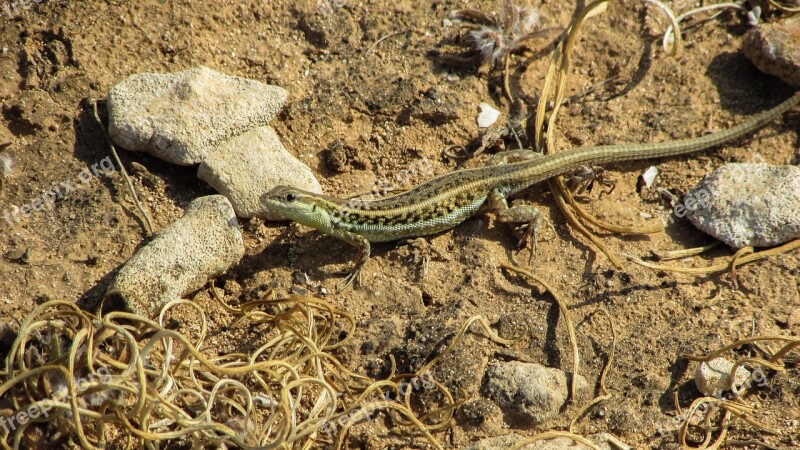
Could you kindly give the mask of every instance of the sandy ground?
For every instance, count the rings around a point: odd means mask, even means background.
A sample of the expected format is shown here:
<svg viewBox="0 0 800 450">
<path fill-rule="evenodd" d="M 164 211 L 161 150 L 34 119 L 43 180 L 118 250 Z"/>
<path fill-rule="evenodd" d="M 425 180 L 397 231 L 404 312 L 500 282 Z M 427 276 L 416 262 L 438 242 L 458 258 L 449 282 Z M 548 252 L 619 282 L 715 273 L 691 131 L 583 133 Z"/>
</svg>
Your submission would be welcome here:
<svg viewBox="0 0 800 450">
<path fill-rule="evenodd" d="M 219 1 L 160 0 L 67 2 L 46 0 L 0 17 L 0 123 L 13 132 L 14 142 L 5 152 L 14 159 L 13 175 L 0 194 L 0 212 L 32 202 L 51 187 L 71 181 L 76 189 L 64 200 L 19 220 L 0 220 L 0 321 L 10 328 L 38 303 L 59 298 L 93 308 L 116 270 L 144 242 L 146 231 L 120 175 L 81 179 L 81 171 L 109 155 L 104 139 L 91 114 L 89 99 L 104 99 L 112 84 L 139 72 L 171 72 L 202 64 L 230 74 L 277 84 L 291 92 L 289 102 L 273 124 L 288 149 L 314 170 L 327 193 L 342 196 L 365 191 L 427 157 L 433 175 L 455 170 L 460 162 L 442 156 L 442 150 L 478 137 L 478 104 L 486 101 L 505 113 L 509 110 L 497 73 L 447 67 L 437 62 L 436 53 L 456 50 L 457 28 L 442 25 L 451 10 L 470 7 L 497 12 L 500 2 L 383 0 Z M 358 318 L 358 332 L 338 355 L 350 369 L 378 378 L 387 374 L 390 354 L 396 356 L 399 371 L 416 371 L 471 316 L 482 313 L 502 336 L 522 334 L 522 340 L 508 348 L 491 343 L 479 332 L 471 333 L 433 375 L 456 392 L 462 387 L 471 400 L 458 413 L 451 428 L 436 435 L 447 448 L 460 448 L 485 437 L 515 432 L 525 435 L 566 426 L 577 408 L 570 406 L 560 418 L 536 427 L 502 420 L 480 395 L 485 365 L 497 359 L 531 361 L 570 370 L 571 357 L 565 329 L 549 296 L 497 267 L 510 259 L 524 265 L 528 253 L 517 251 L 511 232 L 482 215 L 428 241 L 450 259 L 432 259 L 425 277 L 407 245 L 376 244 L 362 288 L 331 295 L 355 252 L 345 244 L 294 225 L 242 221 L 247 251 L 243 262 L 218 280 L 233 300 L 253 299 L 272 287 L 279 293 L 328 290 L 326 298 Z M 535 271 L 566 297 L 576 324 L 584 374 L 594 387 L 610 346 L 610 327 L 595 311 L 607 308 L 619 332 L 617 358 L 606 381 L 614 397 L 595 408 L 576 430 L 583 434 L 606 431 L 637 448 L 676 448 L 674 433 L 660 436 L 657 425 L 673 416 L 672 389 L 679 388 L 684 406 L 698 395 L 690 380 L 695 366 L 678 359 L 681 353 L 705 353 L 750 334 L 798 335 L 800 331 L 800 252 L 780 256 L 739 269 L 737 289 L 729 275 L 703 277 L 652 271 L 628 263 L 621 271 L 564 222 L 546 187 L 533 187 L 522 197 L 540 206 L 557 230 L 542 234 Z M 667 57 L 657 40 L 667 24 L 656 10 L 636 1 L 620 1 L 588 26 L 575 52 L 568 93 L 576 94 L 615 75 L 615 80 L 565 106 L 558 122 L 559 149 L 596 144 L 663 141 L 722 129 L 789 96 L 792 90 L 776 79 L 760 74 L 739 51 L 747 21 L 728 14 L 692 30 L 679 57 Z M 757 153 L 773 164 L 797 164 L 799 115 L 789 115 L 747 139 L 696 156 L 608 166 L 617 190 L 585 205 L 597 216 L 619 224 L 637 224 L 665 217 L 669 207 L 655 189 L 637 189 L 637 177 L 653 163 L 661 169 L 656 185 L 681 195 L 721 163 L 750 161 Z M 213 192 L 194 176 L 195 167 L 177 168 L 144 154 L 121 152 L 124 164 L 134 173 L 134 183 L 159 230 L 174 221 L 191 199 Z M 784 449 L 800 446 L 798 368 L 770 375 L 759 395 L 758 419 L 782 431 L 773 437 L 739 422 L 731 439 L 763 441 Z M 711 239 L 681 219 L 661 233 L 646 237 L 600 234 L 612 251 L 637 255 L 706 244 Z M 530 52 L 513 58 L 516 93 L 529 102 L 539 94 L 548 58 Z M 376 423 L 353 431 L 352 448 L 419 448 L 423 440 L 384 433 Z M 574 13 L 576 1 L 536 3 L 546 26 L 565 26 Z M 227 319 L 203 291 L 193 297 L 211 312 L 212 326 L 221 327 Z M 697 261 L 678 261 L 683 265 L 707 265 L 733 253 L 722 247 Z M 219 348 L 237 349 L 237 341 L 222 342 Z M 343 151 L 326 151 L 337 140 Z"/>
</svg>

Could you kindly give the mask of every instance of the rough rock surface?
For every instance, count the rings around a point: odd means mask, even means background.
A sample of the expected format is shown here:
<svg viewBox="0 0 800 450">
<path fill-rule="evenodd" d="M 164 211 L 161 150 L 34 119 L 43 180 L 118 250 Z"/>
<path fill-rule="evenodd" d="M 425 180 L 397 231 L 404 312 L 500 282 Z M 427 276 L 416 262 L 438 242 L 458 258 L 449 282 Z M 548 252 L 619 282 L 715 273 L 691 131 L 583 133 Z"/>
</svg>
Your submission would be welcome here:
<svg viewBox="0 0 800 450">
<path fill-rule="evenodd" d="M 230 200 L 238 217 L 249 217 L 261 216 L 270 220 L 281 220 L 280 216 L 264 213 L 259 201 L 260 196 L 278 185 L 291 185 L 304 190 L 321 193 L 321 186 L 309 168 L 288 152 L 273 129 L 267 126 L 262 126 L 222 143 L 198 167 L 198 177 L 206 182 Z"/>
<path fill-rule="evenodd" d="M 2 124 L 0 124 L 0 149 L 4 148 L 12 143 L 14 138 L 13 134 Z"/>
<path fill-rule="evenodd" d="M 109 134 L 115 143 L 128 150 L 148 152 L 166 161 L 181 165 L 191 165 L 199 163 L 220 143 L 255 127 L 265 125 L 272 120 L 283 104 L 288 94 L 283 88 L 269 85 L 253 80 L 226 75 L 202 66 L 181 72 L 165 74 L 146 73 L 134 75 L 115 85 L 108 94 L 109 123 Z"/>
<path fill-rule="evenodd" d="M 517 433 L 511 433 L 509 434 L 482 439 L 467 447 L 466 450 L 503 450 L 511 448 L 518 442 L 525 438 Z"/>
<path fill-rule="evenodd" d="M 510 361 L 490 365 L 486 372 L 485 392 L 510 418 L 532 424 L 538 424 L 555 417 L 568 398 L 569 386 L 567 375 L 559 369 L 545 367 L 539 364 Z M 579 389 L 587 387 L 587 381 L 579 375 L 578 384 Z"/>
<path fill-rule="evenodd" d="M 179 298 L 199 289 L 211 278 L 224 272 L 238 262 L 244 255 L 243 239 L 232 207 L 227 199 L 220 195 L 200 197 L 189 204 L 183 217 L 160 232 L 153 240 L 143 247 L 121 268 L 108 288 L 107 293 L 119 292 L 131 311 L 145 317 L 154 317 L 163 305 L 172 300 Z"/>
<path fill-rule="evenodd" d="M 513 447 L 526 437 L 514 433 L 482 439 L 467 447 L 466 450 L 506 450 Z M 587 450 L 592 448 L 586 445 L 565 437 L 560 437 L 551 439 L 537 441 L 523 446 L 524 450 Z M 630 448 L 612 436 L 605 433 L 600 433 L 588 436 L 588 439 L 592 441 L 602 450 L 620 449 L 625 450 Z M 609 438 L 614 442 L 613 447 L 609 442 Z"/>
<path fill-rule="evenodd" d="M 733 369 L 734 363 L 724 358 L 719 357 L 710 361 L 699 364 L 695 374 L 695 384 L 698 390 L 705 395 L 713 396 L 725 391 L 729 391 L 729 376 L 732 369 Z M 743 367 L 738 367 L 736 373 L 735 387 L 742 386 L 751 376 L 751 372 Z"/>
<path fill-rule="evenodd" d="M 689 220 L 698 228 L 734 248 L 750 246 L 759 247 L 779 245 L 800 237 L 800 166 L 773 166 L 766 164 L 727 164 L 714 171 L 686 195 L 685 202 Z"/>
<path fill-rule="evenodd" d="M 800 16 L 786 21 L 761 25 L 750 30 L 743 41 L 743 52 L 753 63 L 761 71 L 778 77 L 796 88 L 800 88 Z"/>
</svg>

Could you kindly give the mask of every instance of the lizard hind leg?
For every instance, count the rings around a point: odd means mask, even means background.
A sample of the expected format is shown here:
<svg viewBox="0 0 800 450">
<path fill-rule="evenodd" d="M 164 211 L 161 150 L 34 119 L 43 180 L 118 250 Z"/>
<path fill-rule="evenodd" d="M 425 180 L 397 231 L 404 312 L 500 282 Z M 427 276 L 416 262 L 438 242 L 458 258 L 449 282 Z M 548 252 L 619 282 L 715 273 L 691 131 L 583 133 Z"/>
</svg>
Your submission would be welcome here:
<svg viewBox="0 0 800 450">
<path fill-rule="evenodd" d="M 520 204 L 509 207 L 505 196 L 500 192 L 496 190 L 490 194 L 489 201 L 490 209 L 495 212 L 496 217 L 498 221 L 512 225 L 516 236 L 519 240 L 520 247 L 524 246 L 526 242 L 530 244 L 530 252 L 528 264 L 530 264 L 535 254 L 538 260 L 538 249 L 537 234 L 543 225 L 548 225 L 555 234 L 555 229 L 551 222 L 537 209 L 531 205 Z"/>
</svg>

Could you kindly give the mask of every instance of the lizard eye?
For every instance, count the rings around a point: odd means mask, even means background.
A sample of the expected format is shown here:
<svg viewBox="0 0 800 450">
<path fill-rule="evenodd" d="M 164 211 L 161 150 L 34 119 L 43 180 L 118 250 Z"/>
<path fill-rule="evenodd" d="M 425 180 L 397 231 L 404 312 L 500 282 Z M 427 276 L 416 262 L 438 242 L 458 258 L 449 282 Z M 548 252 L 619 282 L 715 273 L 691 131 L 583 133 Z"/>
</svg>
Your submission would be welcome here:
<svg viewBox="0 0 800 450">
<path fill-rule="evenodd" d="M 290 193 L 286 195 L 286 199 L 288 202 L 292 202 L 296 200 L 296 198 L 297 198 L 295 193 Z"/>
</svg>

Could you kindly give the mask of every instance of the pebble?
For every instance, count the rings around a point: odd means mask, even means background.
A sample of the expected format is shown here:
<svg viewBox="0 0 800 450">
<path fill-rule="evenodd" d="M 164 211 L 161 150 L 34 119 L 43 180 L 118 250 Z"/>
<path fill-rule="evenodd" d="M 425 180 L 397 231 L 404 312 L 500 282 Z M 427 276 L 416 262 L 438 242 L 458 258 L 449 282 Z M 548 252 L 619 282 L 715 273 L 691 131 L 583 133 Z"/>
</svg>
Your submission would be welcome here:
<svg viewBox="0 0 800 450">
<path fill-rule="evenodd" d="M 482 128 L 486 128 L 492 125 L 496 122 L 499 117 L 501 113 L 493 107 L 487 103 L 483 102 L 479 104 L 480 112 L 477 118 L 478 127 Z"/>
<path fill-rule="evenodd" d="M 261 126 L 229 140 L 218 146 L 199 166 L 197 176 L 229 199 L 238 217 L 252 218 L 257 216 L 270 220 L 282 220 L 281 216 L 265 212 L 258 199 L 277 185 L 291 185 L 298 188 L 316 193 L 322 193 L 321 186 L 309 168 L 298 160 L 284 147 L 275 131 L 271 127 Z"/>
<path fill-rule="evenodd" d="M 487 369 L 486 374 L 485 393 L 491 399 L 509 416 L 513 419 L 522 421 L 529 425 L 538 424 L 556 417 L 568 398 L 569 386 L 566 373 L 558 369 L 545 367 L 539 364 L 514 361 L 491 364 Z M 578 381 L 579 392 L 589 386 L 584 377 L 579 376 Z"/>
<path fill-rule="evenodd" d="M 800 308 L 795 308 L 788 316 L 787 320 L 788 328 L 791 330 L 800 330 Z"/>
<path fill-rule="evenodd" d="M 791 19 L 775 23 L 763 24 L 750 30 L 743 41 L 743 52 L 753 63 L 762 72 L 778 77 L 788 84 L 796 88 L 800 88 L 800 15 Z"/>
<path fill-rule="evenodd" d="M 642 174 L 642 178 L 646 187 L 650 188 L 659 172 L 657 167 L 651 166 Z"/>
<path fill-rule="evenodd" d="M 513 447 L 518 442 L 525 438 L 517 433 L 511 433 L 509 434 L 482 439 L 466 447 L 466 450 L 506 450 Z"/>
<path fill-rule="evenodd" d="M 14 136 L 6 127 L 0 124 L 0 149 L 1 149 L 9 145 L 13 142 Z"/>
<path fill-rule="evenodd" d="M 748 246 L 763 247 L 779 245 L 800 237 L 800 183 L 800 166 L 774 166 L 766 164 L 726 164 L 713 172 L 687 194 L 681 205 L 685 207 L 689 220 L 699 229 L 737 249 Z"/>
<path fill-rule="evenodd" d="M 150 242 L 134 254 L 119 271 L 107 290 L 107 294 L 119 290 L 126 307 L 134 313 L 151 318 L 156 316 L 163 305 L 170 301 L 187 295 L 203 287 L 209 279 L 221 274 L 240 261 L 244 254 L 243 239 L 232 206 L 221 194 L 197 198 L 187 206 L 184 216 L 163 230 Z"/>
<path fill-rule="evenodd" d="M 164 74 L 146 73 L 134 75 L 116 84 L 108 93 L 109 125 L 109 135 L 120 147 L 133 151 L 146 151 L 168 162 L 181 165 L 193 165 L 201 162 L 221 143 L 250 129 L 267 124 L 273 119 L 283 104 L 288 94 L 285 89 L 244 78 L 229 76 L 202 66 L 181 72 Z"/>
<path fill-rule="evenodd" d="M 719 357 L 710 361 L 700 363 L 697 368 L 695 375 L 695 384 L 698 390 L 705 395 L 712 396 L 719 395 L 720 392 L 728 391 L 729 375 L 735 364 L 725 358 Z M 736 372 L 736 378 L 735 385 L 738 387 L 742 386 L 751 376 L 751 372 L 743 367 L 739 367 Z"/>
<path fill-rule="evenodd" d="M 13 160 L 10 155 L 4 154 L 0 154 L 0 187 L 6 179 L 10 178 L 13 164 Z"/>
<path fill-rule="evenodd" d="M 513 447 L 524 439 L 524 437 L 515 433 L 482 439 L 467 447 L 466 450 L 506 450 Z M 588 450 L 592 447 L 576 442 L 571 439 L 564 437 L 558 437 L 549 439 L 537 441 L 523 446 L 524 450 Z M 626 450 L 632 449 L 612 436 L 605 433 L 601 433 L 588 436 L 588 439 L 594 442 L 597 447 L 603 450 L 619 449 Z"/>
</svg>

